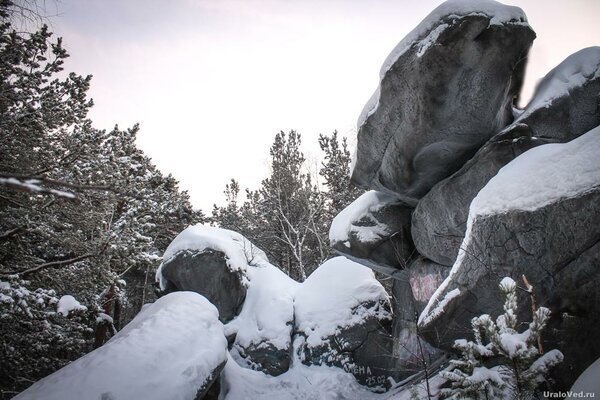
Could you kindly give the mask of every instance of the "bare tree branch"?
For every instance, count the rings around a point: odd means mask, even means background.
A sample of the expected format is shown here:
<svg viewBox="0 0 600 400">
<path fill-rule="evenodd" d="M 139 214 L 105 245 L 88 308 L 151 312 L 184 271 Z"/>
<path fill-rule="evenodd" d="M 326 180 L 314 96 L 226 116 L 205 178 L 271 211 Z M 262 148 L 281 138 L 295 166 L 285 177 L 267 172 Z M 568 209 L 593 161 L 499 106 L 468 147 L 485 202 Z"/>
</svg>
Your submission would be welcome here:
<svg viewBox="0 0 600 400">
<path fill-rule="evenodd" d="M 21 271 L 16 271 L 5 274 L 0 275 L 0 276 L 5 277 L 13 275 L 24 276 L 43 269 L 48 268 L 55 268 L 60 267 L 72 264 L 92 257 L 96 254 L 88 253 L 83 255 L 69 259 L 65 260 L 49 262 L 44 263 L 28 269 Z"/>
<path fill-rule="evenodd" d="M 22 225 L 12 229 L 0 234 L 0 240 L 4 241 L 13 236 L 23 231 L 27 228 L 27 225 Z"/>
</svg>

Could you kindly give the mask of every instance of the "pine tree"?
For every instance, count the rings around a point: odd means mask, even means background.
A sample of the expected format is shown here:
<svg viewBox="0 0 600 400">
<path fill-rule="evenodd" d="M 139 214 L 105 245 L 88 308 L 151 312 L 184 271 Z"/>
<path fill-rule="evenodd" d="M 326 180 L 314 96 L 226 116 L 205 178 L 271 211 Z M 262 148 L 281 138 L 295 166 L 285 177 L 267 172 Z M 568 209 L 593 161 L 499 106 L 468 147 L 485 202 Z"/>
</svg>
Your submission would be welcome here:
<svg viewBox="0 0 600 400">
<path fill-rule="evenodd" d="M 301 150 L 301 135 L 292 130 L 288 133 L 278 132 L 270 149 L 271 163 L 270 175 L 261 182 L 261 186 L 256 191 L 246 190 L 246 199 L 242 205 L 238 207 L 239 185 L 234 179 L 225 187 L 226 205 L 222 207 L 215 206 L 213 210 L 212 222 L 222 227 L 235 230 L 241 233 L 266 252 L 272 262 L 293 278 L 302 281 L 323 261 L 330 255 L 323 222 L 325 218 L 325 197 L 311 175 L 305 168 L 305 157 Z"/>
<path fill-rule="evenodd" d="M 455 342 L 455 347 L 460 353 L 460 358 L 452 361 L 448 370 L 441 372 L 441 376 L 447 380 L 451 387 L 440 390 L 440 399 L 488 399 L 503 398 L 526 399 L 535 398 L 537 388 L 545 381 L 550 369 L 564 359 L 562 353 L 556 349 L 543 354 L 539 345 L 541 334 L 550 316 L 550 311 L 543 306 L 533 312 L 532 321 L 524 332 L 517 332 L 518 323 L 517 318 L 518 307 L 515 281 L 507 277 L 500 282 L 500 289 L 505 299 L 504 312 L 495 321 L 487 314 L 475 318 L 471 321 L 475 341 L 460 339 Z M 493 363 L 496 367 L 488 368 Z"/>
<path fill-rule="evenodd" d="M 363 193 L 362 189 L 358 188 L 350 183 L 350 173 L 351 155 L 349 151 L 346 138 L 339 139 L 337 131 L 334 131 L 331 136 L 319 135 L 319 145 L 324 154 L 324 159 L 319 173 L 325 180 L 328 215 L 330 220 Z"/>
<path fill-rule="evenodd" d="M 189 224 L 204 221 L 204 215 L 191 207 L 187 193 L 180 191 L 174 178 L 162 175 L 135 144 L 138 127 L 126 130 L 101 131 L 93 128 L 86 114 L 93 103 L 86 96 L 92 78 L 72 74 L 59 76 L 68 55 L 60 39 L 54 40 L 46 25 L 31 33 L 14 30 L 10 19 L 12 2 L 0 0 L 0 333 L 0 390 L 14 393 L 90 350 L 93 344 L 101 345 L 110 333 L 132 318 L 144 302 L 152 299 L 152 279 L 162 253 L 174 237 Z M 62 316 L 56 315 L 56 300 L 67 293 L 88 307 L 85 313 Z"/>
<path fill-rule="evenodd" d="M 261 186 L 255 191 L 246 189 L 244 202 L 239 205 L 240 185 L 234 178 L 225 188 L 226 205 L 222 206 L 214 205 L 211 222 L 221 227 L 237 231 L 249 238 L 266 252 L 272 261 L 292 277 L 302 281 L 321 263 L 333 255 L 327 239 L 331 221 L 342 209 L 360 195 L 361 190 L 350 185 L 349 175 L 350 155 L 345 137 L 340 140 L 336 131 L 330 136 L 320 135 L 319 144 L 324 153 L 324 159 L 319 174 L 324 180 L 325 191 L 317 184 L 318 176 L 307 171 L 305 157 L 301 150 L 301 135 L 294 131 L 288 133 L 280 132 L 276 135 L 270 150 L 271 168 L 269 177 L 261 182 Z"/>
</svg>

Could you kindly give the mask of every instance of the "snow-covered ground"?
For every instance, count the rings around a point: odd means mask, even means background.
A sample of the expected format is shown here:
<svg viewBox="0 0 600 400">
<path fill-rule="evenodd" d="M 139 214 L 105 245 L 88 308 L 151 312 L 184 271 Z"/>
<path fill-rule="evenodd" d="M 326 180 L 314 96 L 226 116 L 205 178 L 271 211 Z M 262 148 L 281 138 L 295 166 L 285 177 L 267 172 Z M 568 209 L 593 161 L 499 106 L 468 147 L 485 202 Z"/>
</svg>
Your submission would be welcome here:
<svg viewBox="0 0 600 400">
<path fill-rule="evenodd" d="M 593 393 L 597 399 L 600 394 L 600 359 L 598 359 L 584 371 L 576 381 L 572 387 L 571 392 L 579 394 L 580 392 L 586 393 Z M 568 398 L 576 398 L 572 396 Z M 583 396 L 579 396 L 580 398 Z"/>
<path fill-rule="evenodd" d="M 264 399 L 281 400 L 305 400 L 378 399 L 382 397 L 374 393 L 357 383 L 353 376 L 338 368 L 322 366 L 306 366 L 295 359 L 289 371 L 277 377 L 273 377 L 260 372 L 240 367 L 230 356 L 222 375 L 221 387 L 223 400 L 260 400 Z"/>
</svg>

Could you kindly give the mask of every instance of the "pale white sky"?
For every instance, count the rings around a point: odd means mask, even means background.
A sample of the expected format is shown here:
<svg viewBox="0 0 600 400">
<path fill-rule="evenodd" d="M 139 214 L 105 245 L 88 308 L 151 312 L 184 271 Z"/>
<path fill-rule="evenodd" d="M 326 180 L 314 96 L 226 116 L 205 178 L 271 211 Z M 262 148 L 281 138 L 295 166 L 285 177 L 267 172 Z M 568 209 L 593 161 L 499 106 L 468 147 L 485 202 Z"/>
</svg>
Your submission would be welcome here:
<svg viewBox="0 0 600 400">
<path fill-rule="evenodd" d="M 90 115 L 97 128 L 111 129 L 116 123 L 123 129 L 139 121 L 142 129 L 137 142 L 163 172 L 173 174 L 190 194 L 194 205 L 210 213 L 213 203 L 223 203 L 222 190 L 231 177 L 238 179 L 244 187 L 256 188 L 267 173 L 269 148 L 276 132 L 295 129 L 302 134 L 305 153 L 319 156 L 317 138 L 319 133 L 329 133 L 336 129 L 343 135 L 354 136 L 356 119 L 378 83 L 378 71 L 385 58 L 395 45 L 442 1 L 436 0 L 331 0 L 62 0 L 58 6 L 60 16 L 52 19 L 53 30 L 64 38 L 65 46 L 71 55 L 66 70 L 94 75 L 90 95 L 96 103 Z M 570 54 L 582 48 L 600 44 L 600 0 L 512 0 L 505 3 L 522 7 L 537 35 L 530 57 L 523 98 L 529 98 L 536 81 Z"/>
</svg>

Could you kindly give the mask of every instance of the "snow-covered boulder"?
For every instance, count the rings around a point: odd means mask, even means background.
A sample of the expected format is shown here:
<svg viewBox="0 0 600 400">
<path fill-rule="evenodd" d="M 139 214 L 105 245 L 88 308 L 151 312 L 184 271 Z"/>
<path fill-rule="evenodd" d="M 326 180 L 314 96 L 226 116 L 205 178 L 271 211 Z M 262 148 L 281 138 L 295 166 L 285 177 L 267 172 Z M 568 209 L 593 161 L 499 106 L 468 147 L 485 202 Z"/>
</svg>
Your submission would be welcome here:
<svg viewBox="0 0 600 400">
<path fill-rule="evenodd" d="M 387 379 L 390 375 L 389 366 L 393 365 L 392 342 L 389 328 L 391 320 L 390 300 L 383 286 L 376 280 L 372 271 L 368 268 L 342 257 L 336 257 L 325 262 L 297 289 L 295 299 L 295 337 L 294 350 L 303 364 L 310 365 L 320 365 L 337 366 L 353 374 L 358 381 L 369 386 L 384 386 L 389 383 Z"/>
<path fill-rule="evenodd" d="M 524 123 L 530 127 L 534 136 L 556 139 L 563 142 L 571 140 L 592 129 L 600 124 L 600 45 L 583 49 L 571 55 L 546 75 L 539 83 L 532 99 L 516 120 L 520 123 Z"/>
<path fill-rule="evenodd" d="M 554 69 L 541 81 L 533 98 L 514 123 L 493 138 L 470 160 L 457 172 L 434 187 L 418 204 L 413 215 L 412 224 L 412 236 L 416 246 L 420 253 L 436 262 L 451 266 L 455 260 L 466 229 L 469 205 L 484 185 L 497 173 L 499 169 L 524 152 L 534 147 L 556 141 L 565 142 L 573 139 L 600 125 L 600 47 L 592 47 L 580 51 L 570 56 Z"/>
<path fill-rule="evenodd" d="M 564 353 L 564 361 L 557 370 L 558 381 L 569 385 L 584 367 L 600 356 L 600 318 L 597 311 L 600 306 L 600 296 L 596 290 L 600 280 L 600 163 L 600 126 L 568 143 L 542 145 L 525 152 L 500 170 L 475 197 L 470 207 L 466 234 L 448 277 L 436 291 L 418 320 L 423 330 L 429 330 L 428 338 L 439 346 L 448 347 L 470 329 L 470 319 L 483 313 L 500 314 L 501 303 L 493 291 L 499 276 L 509 276 L 519 282 L 524 274 L 536 290 L 537 304 L 549 307 L 553 313 L 548 332 L 544 339 Z M 529 307 L 521 307 L 522 318 L 527 321 Z M 521 303 L 529 304 L 529 297 L 522 292 Z"/>
<path fill-rule="evenodd" d="M 334 219 L 330 227 L 329 236 L 331 247 L 341 253 L 346 254 L 356 259 L 366 259 L 381 265 L 403 268 L 407 265 L 414 252 L 414 248 L 410 235 L 411 216 L 413 208 L 406 205 L 394 196 L 376 191 L 368 191 L 359 197 L 338 214 Z"/>
<path fill-rule="evenodd" d="M 200 295 L 190 292 L 180 292 L 167 295 L 145 308 L 125 327 L 103 346 L 75 361 L 36 383 L 14 398 L 18 400 L 34 399 L 57 400 L 73 399 L 84 400 L 96 400 L 100 399 L 121 400 L 139 399 L 152 400 L 176 399 L 185 400 L 202 398 L 217 377 L 227 361 L 227 344 L 216 308 Z"/>
<path fill-rule="evenodd" d="M 293 280 L 276 267 L 264 262 L 262 265 L 248 268 L 247 273 L 249 281 L 247 295 L 241 313 L 233 320 L 226 325 L 225 329 L 227 336 L 235 336 L 233 351 L 239 363 L 248 367 L 262 371 L 270 375 L 276 376 L 288 371 L 292 349 L 292 337 L 294 322 L 294 294 L 299 283 Z"/>
<path fill-rule="evenodd" d="M 258 265 L 269 262 L 263 251 L 258 248 L 240 234 L 229 230 L 200 225 L 189 227 L 180 233 L 167 248 L 163 257 L 163 261 L 156 274 L 161 290 L 165 293 L 176 291 L 193 291 L 204 296 L 218 308 L 221 322 L 227 322 L 234 318 L 240 311 L 247 291 L 247 271 L 250 265 Z"/>
<path fill-rule="evenodd" d="M 357 147 L 351 181 L 362 187 L 394 193 L 413 205 L 436 183 L 458 170 L 488 139 L 512 122 L 512 101 L 520 89 L 527 54 L 535 35 L 521 9 L 490 1 L 455 0 L 446 2 L 437 8 L 397 45 L 381 67 L 379 87 L 359 117 Z"/>
</svg>

